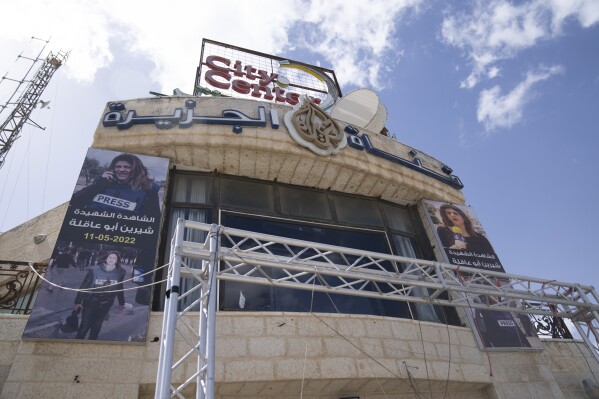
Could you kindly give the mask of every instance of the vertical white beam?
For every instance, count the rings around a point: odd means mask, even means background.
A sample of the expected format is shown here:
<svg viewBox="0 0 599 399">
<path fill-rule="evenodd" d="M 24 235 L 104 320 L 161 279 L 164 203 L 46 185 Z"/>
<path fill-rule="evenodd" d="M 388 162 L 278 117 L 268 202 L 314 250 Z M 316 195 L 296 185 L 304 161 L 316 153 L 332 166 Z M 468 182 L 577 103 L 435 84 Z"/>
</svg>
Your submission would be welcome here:
<svg viewBox="0 0 599 399">
<path fill-rule="evenodd" d="M 162 332 L 160 343 L 160 348 L 155 399 L 163 399 L 170 398 L 170 387 L 174 348 L 175 334 L 175 327 L 177 315 L 177 308 L 179 292 L 181 257 L 179 249 L 183 240 L 184 234 L 184 219 L 178 219 L 176 230 L 171 246 L 171 251 L 169 273 L 169 277 L 167 281 L 167 287 Z"/>
</svg>

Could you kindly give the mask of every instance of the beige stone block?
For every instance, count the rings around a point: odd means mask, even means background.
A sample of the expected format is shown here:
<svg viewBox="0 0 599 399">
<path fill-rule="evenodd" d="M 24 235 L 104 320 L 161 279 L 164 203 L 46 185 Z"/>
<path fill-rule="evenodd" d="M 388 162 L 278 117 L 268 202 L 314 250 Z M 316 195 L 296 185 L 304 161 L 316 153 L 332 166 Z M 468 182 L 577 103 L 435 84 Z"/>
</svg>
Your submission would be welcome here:
<svg viewBox="0 0 599 399">
<path fill-rule="evenodd" d="M 443 342 L 447 342 L 447 332 L 443 331 L 439 328 L 439 324 L 425 323 L 421 323 L 421 337 L 425 342 L 434 343 Z"/>
<path fill-rule="evenodd" d="M 233 320 L 233 327 L 235 329 L 231 332 L 234 334 L 241 334 L 244 336 L 248 337 L 263 336 L 265 327 L 266 329 L 265 319 L 261 317 L 238 317 Z"/>
<path fill-rule="evenodd" d="M 140 380 L 142 369 L 142 364 L 139 360 L 135 359 L 112 359 L 110 365 L 110 381 L 117 383 L 137 382 Z"/>
<path fill-rule="evenodd" d="M 316 159 L 313 164 L 309 172 L 306 177 L 305 181 L 305 185 L 311 187 L 316 187 L 321 179 L 325 169 L 327 165 L 327 163 L 319 159 Z"/>
<path fill-rule="evenodd" d="M 460 358 L 466 360 L 473 359 L 477 359 L 481 357 L 485 357 L 486 359 L 486 355 L 480 349 L 471 347 L 458 346 L 457 349 L 457 353 Z"/>
<path fill-rule="evenodd" d="M 12 365 L 10 373 L 7 379 L 9 382 L 32 381 L 43 381 L 45 370 L 54 366 L 49 356 L 17 356 Z"/>
<path fill-rule="evenodd" d="M 24 355 L 33 354 L 37 343 L 32 341 L 21 341 L 19 345 L 17 345 L 17 353 Z"/>
<path fill-rule="evenodd" d="M 259 338 L 249 338 L 248 341 L 249 354 L 254 358 L 263 357 L 269 358 L 285 356 L 286 351 L 286 347 L 284 338 L 266 337 Z"/>
<path fill-rule="evenodd" d="M 355 193 L 359 195 L 368 196 L 369 196 L 372 190 L 376 183 L 377 179 L 373 176 L 365 175 L 364 179 L 362 181 L 356 189 Z"/>
<path fill-rule="evenodd" d="M 323 340 L 325 348 L 325 352 L 326 356 L 335 357 L 352 357 L 361 355 L 360 347 L 353 343 L 353 340 L 347 340 L 340 338 L 332 338 L 324 338 Z"/>
<path fill-rule="evenodd" d="M 344 191 L 350 193 L 357 193 L 358 189 L 363 182 L 364 180 L 368 178 L 366 174 L 365 173 L 354 170 L 349 180 L 345 186 L 343 190 Z"/>
<path fill-rule="evenodd" d="M 19 397 L 19 392 L 21 385 L 21 383 L 5 383 L 0 389 L 0 399 L 14 399 Z"/>
<path fill-rule="evenodd" d="M 355 362 L 354 358 L 350 357 L 332 357 L 328 358 L 325 358 L 320 361 L 320 366 L 321 374 L 329 378 L 352 378 L 356 375 L 357 371 Z"/>
<path fill-rule="evenodd" d="M 372 358 L 362 358 L 356 359 L 357 373 L 358 371 L 357 378 L 392 378 L 400 374 L 394 359 Z"/>
<path fill-rule="evenodd" d="M 147 361 L 142 363 L 142 369 L 140 377 L 140 383 L 156 383 L 158 364 L 158 360 L 155 361 Z"/>
<path fill-rule="evenodd" d="M 150 342 L 143 348 L 144 350 L 144 358 L 147 359 L 152 359 L 157 360 L 159 356 L 160 348 L 160 342 Z"/>
<path fill-rule="evenodd" d="M 311 358 L 323 356 L 324 354 L 324 346 L 321 338 L 305 337 L 298 338 L 296 339 L 287 339 L 286 348 L 286 353 L 288 357 L 293 358 L 302 357 L 306 356 Z"/>
<path fill-rule="evenodd" d="M 227 383 L 217 382 L 219 383 L 215 383 L 215 390 L 216 394 L 220 396 L 227 395 L 235 395 L 239 394 L 242 389 L 244 384 L 239 382 L 233 383 Z"/>
<path fill-rule="evenodd" d="M 377 338 L 372 338 L 364 337 L 359 339 L 359 346 L 366 355 L 379 359 L 385 356 L 384 346 L 383 348 L 382 340 Z"/>
<path fill-rule="evenodd" d="M 416 323 L 409 320 L 401 319 L 397 319 L 397 322 L 391 322 L 390 327 L 392 331 L 393 337 L 402 340 L 415 340 L 420 338 L 420 332 Z"/>
<path fill-rule="evenodd" d="M 266 386 L 266 382 L 260 381 L 250 381 L 243 384 L 242 391 L 245 395 L 249 396 L 250 395 L 256 395 L 263 391 L 264 387 Z"/>
<path fill-rule="evenodd" d="M 18 346 L 14 343 L 10 342 L 0 342 L 0 366 L 11 365 L 17 353 Z"/>
<path fill-rule="evenodd" d="M 365 321 L 365 327 L 367 332 L 367 336 L 373 336 L 383 338 L 392 338 L 394 335 L 391 327 L 393 322 L 391 322 L 388 320 L 380 320 L 382 319 L 376 320 L 375 318 L 371 318 Z"/>
<path fill-rule="evenodd" d="M 336 176 L 332 179 L 328 185 L 334 191 L 349 192 L 345 190 L 354 172 L 351 168 L 341 166 L 341 167 Z"/>
<path fill-rule="evenodd" d="M 247 348 L 247 344 L 246 340 L 240 336 L 236 337 L 217 338 L 216 347 L 216 358 L 224 360 L 231 358 L 236 359 L 240 357 L 245 357 L 248 353 Z"/>
<path fill-rule="evenodd" d="M 318 318 L 314 316 L 307 318 L 301 318 L 296 321 L 295 326 L 299 335 L 304 336 L 315 336 L 319 337 L 324 336 L 335 336 L 336 334 L 331 328 L 323 323 L 328 323 L 329 325 L 332 321 L 325 315 L 319 315 Z"/>
<path fill-rule="evenodd" d="M 268 179 L 269 168 L 270 164 L 270 154 L 263 151 L 256 151 L 255 168 L 255 177 L 259 179 L 266 180 Z"/>
<path fill-rule="evenodd" d="M 274 365 L 272 361 L 264 360 L 259 360 L 249 359 L 251 360 L 233 361 L 225 364 L 225 381 L 242 381 L 269 380 L 274 378 Z"/>
<path fill-rule="evenodd" d="M 384 352 L 384 356 L 390 358 L 404 358 L 409 354 L 411 350 L 410 348 L 409 341 L 398 339 L 393 338 L 393 339 L 383 339 Z"/>
<path fill-rule="evenodd" d="M 256 175 L 256 160 L 257 154 L 254 149 L 244 149 L 242 146 L 240 149 L 240 158 L 239 163 L 240 175 L 252 177 Z"/>
<path fill-rule="evenodd" d="M 294 172 L 297 165 L 301 158 L 297 156 L 291 154 L 287 154 L 284 158 L 282 163 L 280 164 L 280 168 L 277 174 L 278 181 L 286 183 L 291 183 Z"/>
<path fill-rule="evenodd" d="M 45 369 L 44 381 L 55 382 L 70 382 L 74 380 L 75 376 L 79 376 L 80 381 L 91 382 L 105 382 L 112 381 L 110 374 L 116 359 L 89 357 L 85 358 L 75 357 L 62 357 L 54 356 L 48 362 L 51 366 Z"/>
<path fill-rule="evenodd" d="M 22 384 L 18 398 L 21 399 L 45 399 L 68 398 L 70 390 L 73 384 L 71 383 L 55 383 L 49 382 L 45 383 L 37 382 L 28 382 Z M 104 391 L 108 390 L 110 395 L 113 393 L 110 384 Z M 109 398 L 112 396 L 108 396 L 94 396 L 97 398 Z M 90 397 L 95 397 L 93 396 L 87 396 Z"/>
<path fill-rule="evenodd" d="M 340 318 L 335 320 L 334 326 L 337 331 L 337 333 L 345 337 L 363 337 L 370 334 L 371 331 L 367 332 L 365 324 L 363 321 L 356 318 L 351 318 L 343 319 L 345 318 Z"/>
<path fill-rule="evenodd" d="M 8 315 L 0 315 L 0 337 L 2 337 L 2 341 L 20 341 L 20 339 L 27 321 L 28 317 Z"/>
<path fill-rule="evenodd" d="M 455 367 L 456 373 L 460 376 L 462 380 L 473 382 L 488 382 L 491 378 L 488 363 L 482 366 L 478 365 L 466 364 L 457 364 Z"/>
<path fill-rule="evenodd" d="M 307 154 L 300 158 L 293 173 L 291 180 L 291 184 L 300 185 L 304 185 L 306 180 L 308 177 L 315 162 L 315 159 Z"/>
<path fill-rule="evenodd" d="M 276 378 L 280 380 L 288 380 L 297 379 L 301 380 L 307 378 L 321 378 L 318 362 L 313 359 L 285 359 L 275 361 L 275 368 Z"/>
</svg>

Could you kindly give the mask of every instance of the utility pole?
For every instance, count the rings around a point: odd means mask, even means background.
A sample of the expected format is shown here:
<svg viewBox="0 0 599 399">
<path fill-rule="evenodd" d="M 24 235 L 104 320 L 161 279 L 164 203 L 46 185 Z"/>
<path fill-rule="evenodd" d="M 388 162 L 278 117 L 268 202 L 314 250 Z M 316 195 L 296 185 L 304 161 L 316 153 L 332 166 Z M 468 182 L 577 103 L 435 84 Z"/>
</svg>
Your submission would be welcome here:
<svg viewBox="0 0 599 399">
<path fill-rule="evenodd" d="M 17 87 L 4 105 L 0 105 L 0 114 L 7 109 L 11 109 L 10 113 L 0 126 L 0 168 L 2 168 L 7 154 L 14 143 L 19 137 L 24 124 L 29 123 L 45 131 L 45 129 L 30 119 L 30 115 L 37 105 L 41 103 L 42 107 L 47 106 L 47 102 L 40 102 L 40 98 L 54 73 L 68 58 L 69 52 L 60 51 L 54 55 L 51 51 L 45 59 L 40 58 L 48 42 L 44 40 L 45 44 L 38 54 L 36 58 L 30 58 L 19 55 L 17 59 L 21 58 L 30 60 L 32 63 L 25 75 L 21 80 L 12 79 L 5 76 L 1 78 L 0 83 L 5 80 L 13 81 L 18 83 Z M 42 60 L 42 64 L 31 80 L 27 79 L 37 62 Z M 27 85 L 16 101 L 13 102 L 13 98 L 18 94 L 22 85 Z"/>
</svg>

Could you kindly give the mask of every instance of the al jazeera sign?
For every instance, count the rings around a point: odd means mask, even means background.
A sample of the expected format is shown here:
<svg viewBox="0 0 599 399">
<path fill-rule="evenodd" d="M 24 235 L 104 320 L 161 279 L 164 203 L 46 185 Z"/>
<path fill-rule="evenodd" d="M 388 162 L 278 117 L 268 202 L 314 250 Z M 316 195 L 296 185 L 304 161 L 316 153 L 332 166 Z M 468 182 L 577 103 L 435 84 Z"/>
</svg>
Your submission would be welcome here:
<svg viewBox="0 0 599 399">
<path fill-rule="evenodd" d="M 145 342 L 149 316 L 151 292 L 157 253 L 157 246 L 162 216 L 164 186 L 167 178 L 169 160 L 164 158 L 89 148 L 47 269 L 46 278 L 40 290 L 23 334 L 23 339 L 54 340 L 97 340 L 115 342 Z"/>
<path fill-rule="evenodd" d="M 324 109 L 330 108 L 340 96 L 341 92 L 333 70 L 310 65 L 222 43 L 204 39 L 202 46 L 201 62 L 197 71 L 194 95 L 199 96 L 204 94 L 213 95 L 223 95 L 233 97 L 255 99 L 289 105 L 295 105 L 299 103 L 302 96 L 306 96 L 317 105 Z"/>
<path fill-rule="evenodd" d="M 443 248 L 444 261 L 453 265 L 490 271 L 506 273 L 478 218 L 472 209 L 468 206 L 424 200 L 422 202 L 429 225 L 435 233 L 435 238 L 438 247 Z M 471 308 L 466 313 L 481 348 L 490 349 L 541 349 L 542 345 L 528 316 L 511 312 L 486 310 Z M 492 305 L 500 302 L 503 298 L 487 295 L 478 295 L 465 293 L 470 304 L 483 304 Z M 510 279 L 490 278 L 485 281 L 496 286 L 509 285 Z M 464 282 L 471 278 L 471 273 L 458 272 L 460 277 Z M 512 301 L 513 307 L 518 304 Z"/>
</svg>

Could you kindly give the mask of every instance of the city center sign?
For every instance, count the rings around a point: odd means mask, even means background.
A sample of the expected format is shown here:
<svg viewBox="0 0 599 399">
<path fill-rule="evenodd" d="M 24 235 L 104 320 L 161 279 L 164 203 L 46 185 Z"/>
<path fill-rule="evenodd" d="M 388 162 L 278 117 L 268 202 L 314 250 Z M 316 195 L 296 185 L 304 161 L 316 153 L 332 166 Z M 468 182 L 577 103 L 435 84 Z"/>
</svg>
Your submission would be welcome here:
<svg viewBox="0 0 599 399">
<path fill-rule="evenodd" d="M 301 96 L 305 95 L 322 109 L 329 109 L 337 100 L 342 95 L 333 71 L 246 49 L 204 39 L 202 47 L 202 59 L 197 71 L 194 95 L 212 94 L 243 98 L 251 98 L 291 105 L 297 105 Z"/>
</svg>

